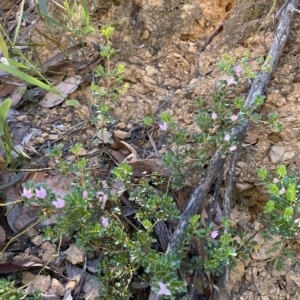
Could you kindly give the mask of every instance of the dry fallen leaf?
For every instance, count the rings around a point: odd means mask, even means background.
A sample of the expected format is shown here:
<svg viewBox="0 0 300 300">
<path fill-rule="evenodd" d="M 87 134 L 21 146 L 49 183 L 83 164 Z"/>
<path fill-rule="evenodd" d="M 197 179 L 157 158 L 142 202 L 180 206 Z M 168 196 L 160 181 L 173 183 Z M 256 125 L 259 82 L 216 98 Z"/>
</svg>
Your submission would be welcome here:
<svg viewBox="0 0 300 300">
<path fill-rule="evenodd" d="M 40 106 L 50 108 L 58 105 L 63 102 L 68 95 L 76 90 L 81 82 L 83 81 L 81 76 L 77 75 L 76 76 L 68 78 L 63 82 L 59 83 L 55 88 L 62 94 L 62 97 L 59 96 L 49 91 L 39 103 Z"/>
</svg>

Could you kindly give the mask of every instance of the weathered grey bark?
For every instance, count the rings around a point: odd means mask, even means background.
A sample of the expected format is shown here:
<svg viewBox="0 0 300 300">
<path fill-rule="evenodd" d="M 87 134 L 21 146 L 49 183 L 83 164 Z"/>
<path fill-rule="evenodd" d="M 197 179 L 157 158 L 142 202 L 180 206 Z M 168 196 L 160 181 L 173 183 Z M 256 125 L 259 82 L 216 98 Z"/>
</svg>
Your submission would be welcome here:
<svg viewBox="0 0 300 300">
<path fill-rule="evenodd" d="M 251 108 L 255 108 L 255 104 L 254 101 L 257 96 L 264 95 L 269 84 L 272 76 L 280 59 L 282 53 L 287 40 L 290 34 L 291 25 L 294 13 L 299 4 L 299 0 L 286 0 L 280 13 L 277 27 L 270 50 L 268 54 L 271 58 L 269 63 L 270 67 L 270 73 L 260 72 L 259 73 L 253 83 L 246 100 L 245 105 Z M 203 208 L 205 198 L 210 190 L 213 183 L 217 176 L 219 171 L 223 166 L 226 158 L 222 157 L 221 149 L 216 151 L 216 152 L 203 178 L 199 181 L 182 213 L 180 222 L 171 239 L 168 246 L 167 252 L 172 251 L 177 252 L 178 242 L 182 236 L 188 224 L 188 220 L 195 214 Z M 233 130 L 233 133 L 240 142 L 242 141 L 249 126 L 249 121 L 245 120 L 241 125 Z M 148 300 L 157 300 L 161 299 L 159 294 L 152 292 Z M 215 291 L 213 295 L 213 300 L 218 300 L 220 296 L 220 293 Z M 221 282 L 218 283 L 222 285 Z"/>
</svg>

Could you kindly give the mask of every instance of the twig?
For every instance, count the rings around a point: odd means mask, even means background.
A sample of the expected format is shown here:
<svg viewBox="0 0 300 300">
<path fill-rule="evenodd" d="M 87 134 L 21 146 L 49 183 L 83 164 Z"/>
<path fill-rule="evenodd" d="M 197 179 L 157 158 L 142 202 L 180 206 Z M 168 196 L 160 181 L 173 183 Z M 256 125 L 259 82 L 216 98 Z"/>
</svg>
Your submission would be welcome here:
<svg viewBox="0 0 300 300">
<path fill-rule="evenodd" d="M 278 63 L 287 40 L 290 34 L 290 30 L 293 17 L 293 8 L 297 8 L 300 0 L 291 0 L 290 4 L 282 11 L 276 32 L 270 50 L 268 54 L 271 58 L 269 62 L 270 68 L 270 72 L 266 73 L 264 71 L 260 71 L 253 83 L 245 103 L 245 106 L 251 109 L 255 108 L 255 99 L 256 97 L 264 94 L 270 82 L 272 76 Z M 176 252 L 178 249 L 179 242 L 183 235 L 188 224 L 188 220 L 200 210 L 203 208 L 205 198 L 210 190 L 212 185 L 218 174 L 220 169 L 225 164 L 224 152 L 222 149 L 218 149 L 213 157 L 209 166 L 203 178 L 199 181 L 182 213 L 179 224 L 176 230 L 174 231 L 173 236 L 168 246 L 167 254 L 170 251 Z M 249 124 L 249 120 L 245 120 L 242 124 L 236 128 L 233 129 L 232 134 L 236 137 L 238 141 L 242 141 L 247 131 Z M 160 297 L 157 293 L 151 292 L 149 299 L 154 300 L 160 299 Z"/>
</svg>

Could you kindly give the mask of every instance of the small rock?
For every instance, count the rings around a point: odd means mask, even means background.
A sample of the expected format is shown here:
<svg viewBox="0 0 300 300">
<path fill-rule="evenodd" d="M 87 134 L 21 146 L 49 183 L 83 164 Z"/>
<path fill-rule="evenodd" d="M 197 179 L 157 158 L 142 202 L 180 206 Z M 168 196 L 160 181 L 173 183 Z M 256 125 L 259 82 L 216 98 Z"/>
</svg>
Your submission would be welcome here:
<svg viewBox="0 0 300 300">
<path fill-rule="evenodd" d="M 43 133 L 42 134 L 43 139 L 44 138 L 48 138 L 49 134 L 45 132 Z"/>
<path fill-rule="evenodd" d="M 39 236 L 36 236 L 30 241 L 37 246 L 39 246 L 43 243 L 43 239 L 41 235 L 37 235 Z"/>
<path fill-rule="evenodd" d="M 258 138 L 259 137 L 255 134 L 249 133 L 247 133 L 247 135 L 245 139 L 244 140 L 245 143 L 250 144 L 255 144 L 257 142 Z"/>
<path fill-rule="evenodd" d="M 45 241 L 40 247 L 39 256 L 42 258 L 43 262 L 48 262 L 51 257 L 53 258 L 50 260 L 53 261 L 55 260 L 55 257 L 52 257 L 52 256 L 57 253 L 57 246 L 54 244 L 49 243 L 51 242 Z"/>
<path fill-rule="evenodd" d="M 82 248 L 74 244 L 72 244 L 65 252 L 66 256 L 67 255 L 66 259 L 70 261 L 73 265 L 79 264 L 84 262 L 85 252 L 86 251 Z"/>
<path fill-rule="evenodd" d="M 132 135 L 128 132 L 123 131 L 119 130 L 115 130 L 117 131 L 114 131 L 114 134 L 117 138 L 122 139 L 128 138 Z"/>
<path fill-rule="evenodd" d="M 72 162 L 76 160 L 76 156 L 74 155 L 70 155 L 72 156 L 68 156 L 67 159 L 68 161 Z"/>
<path fill-rule="evenodd" d="M 261 300 L 269 300 L 271 299 L 267 296 L 263 296 L 262 295 Z"/>
<path fill-rule="evenodd" d="M 276 257 L 280 254 L 282 246 L 278 245 L 276 246 L 276 250 L 270 252 L 269 250 L 273 248 L 273 244 L 282 240 L 279 236 L 273 235 L 273 240 L 271 241 L 264 241 L 260 234 L 258 234 L 252 239 L 258 243 L 258 248 L 256 252 L 251 253 L 251 255 L 252 259 L 259 260 L 267 260 L 267 259 Z"/>
<path fill-rule="evenodd" d="M 254 185 L 250 183 L 245 183 L 247 182 L 243 183 L 238 183 L 237 181 L 236 185 L 238 189 L 242 191 L 246 190 L 251 189 L 255 186 Z"/>
<path fill-rule="evenodd" d="M 39 263 L 43 263 L 43 262 L 40 258 L 36 256 L 31 254 L 31 252 L 29 248 L 28 248 L 23 252 L 13 257 L 13 261 L 15 262 L 30 261 Z"/>
<path fill-rule="evenodd" d="M 288 160 L 294 157 L 295 154 L 294 151 L 287 151 L 289 150 L 283 147 L 278 145 L 274 145 L 271 149 L 270 152 L 270 156 L 271 160 L 273 163 L 277 163 Z"/>
<path fill-rule="evenodd" d="M 57 140 L 59 136 L 58 134 L 49 134 L 48 139 L 51 140 Z"/>
<path fill-rule="evenodd" d="M 48 276 L 40 275 L 36 275 L 32 273 L 28 272 L 23 272 L 22 275 L 22 284 L 27 284 L 31 283 L 34 287 L 34 290 L 41 290 L 42 293 L 46 293 L 46 292 L 49 288 L 51 284 L 51 278 L 48 274 Z"/>
<path fill-rule="evenodd" d="M 125 122 L 121 122 L 117 124 L 116 127 L 120 129 L 126 129 L 126 123 Z"/>
<path fill-rule="evenodd" d="M 64 294 L 65 289 L 64 288 L 63 284 L 58 281 L 57 279 L 53 278 L 51 284 L 50 288 L 47 293 L 49 295 L 53 294 L 57 294 L 61 296 L 65 295 Z"/>
<path fill-rule="evenodd" d="M 41 137 L 38 137 L 36 140 L 37 143 L 40 144 L 44 144 L 45 143 L 45 139 Z"/>
<path fill-rule="evenodd" d="M 77 287 L 80 281 L 81 277 L 82 276 L 78 275 L 74 277 L 73 276 L 72 280 L 69 281 L 65 286 L 65 290 L 69 289 L 71 290 L 75 290 Z"/>
<path fill-rule="evenodd" d="M 21 121 L 21 122 L 26 120 L 26 115 L 19 115 L 21 116 L 17 116 L 17 121 Z"/>
<path fill-rule="evenodd" d="M 86 156 L 88 153 L 86 149 L 82 148 L 81 148 L 78 153 L 79 156 Z"/>
</svg>

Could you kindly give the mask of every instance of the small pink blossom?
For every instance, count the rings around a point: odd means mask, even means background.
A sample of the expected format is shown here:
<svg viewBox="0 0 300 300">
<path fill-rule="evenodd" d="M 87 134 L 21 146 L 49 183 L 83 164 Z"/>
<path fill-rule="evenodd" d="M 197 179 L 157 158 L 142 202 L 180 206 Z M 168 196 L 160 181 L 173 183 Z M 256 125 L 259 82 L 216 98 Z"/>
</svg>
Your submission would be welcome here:
<svg viewBox="0 0 300 300">
<path fill-rule="evenodd" d="M 236 147 L 238 146 L 234 145 L 230 147 L 229 150 L 229 151 L 233 152 L 234 151 L 238 148 Z"/>
<path fill-rule="evenodd" d="M 103 227 L 105 228 L 109 226 L 108 218 L 104 217 L 101 217 L 101 222 Z"/>
<path fill-rule="evenodd" d="M 230 139 L 230 135 L 228 133 L 224 138 L 224 140 L 228 142 Z"/>
<path fill-rule="evenodd" d="M 64 200 L 59 198 L 57 198 L 56 201 L 52 201 L 52 204 L 57 208 L 64 208 L 66 204 Z"/>
<path fill-rule="evenodd" d="M 284 194 L 285 192 L 285 188 L 283 186 L 282 189 L 279 191 L 280 195 Z"/>
<path fill-rule="evenodd" d="M 97 193 L 96 195 L 100 202 L 102 202 L 102 206 L 100 207 L 105 208 L 106 203 L 108 198 L 108 196 L 102 192 L 97 192 Z"/>
<path fill-rule="evenodd" d="M 107 184 L 106 180 L 102 181 L 100 181 L 102 184 L 102 188 L 104 189 L 108 189 L 109 188 Z"/>
<path fill-rule="evenodd" d="M 238 66 L 234 66 L 234 71 L 237 77 L 241 77 L 243 72 L 243 68 L 242 70 L 241 66 L 237 65 Z"/>
<path fill-rule="evenodd" d="M 167 289 L 167 286 L 170 284 L 165 284 L 161 282 L 158 282 L 160 289 L 158 293 L 158 295 L 171 295 L 171 293 L 169 289 Z"/>
<path fill-rule="evenodd" d="M 24 196 L 29 199 L 31 199 L 33 196 L 32 191 L 30 190 L 25 189 L 27 188 L 23 188 L 23 191 L 22 196 Z"/>
<path fill-rule="evenodd" d="M 83 195 L 82 193 L 83 198 L 86 198 L 88 196 L 88 192 L 87 191 L 83 191 Z"/>
<path fill-rule="evenodd" d="M 47 194 L 46 190 L 42 187 L 39 189 L 41 190 L 35 189 L 36 195 L 38 198 L 45 199 L 47 195 Z"/>
<path fill-rule="evenodd" d="M 227 83 L 227 86 L 230 86 L 232 84 L 237 84 L 236 80 L 232 77 L 230 77 L 226 79 Z"/>
<path fill-rule="evenodd" d="M 219 234 L 218 230 L 214 230 L 211 234 L 211 236 L 214 240 L 218 235 Z"/>
<path fill-rule="evenodd" d="M 273 181 L 273 183 L 277 184 L 279 180 L 276 178 L 274 178 Z"/>
<path fill-rule="evenodd" d="M 212 119 L 215 120 L 217 119 L 217 115 L 214 111 L 212 114 Z"/>
<path fill-rule="evenodd" d="M 160 130 L 167 131 L 168 129 L 168 124 L 165 122 L 161 123 L 163 124 L 159 124 L 159 126 Z"/>
<path fill-rule="evenodd" d="M 234 123 L 234 121 L 238 120 L 238 116 L 234 114 L 234 115 L 231 116 L 231 119 Z"/>
</svg>

